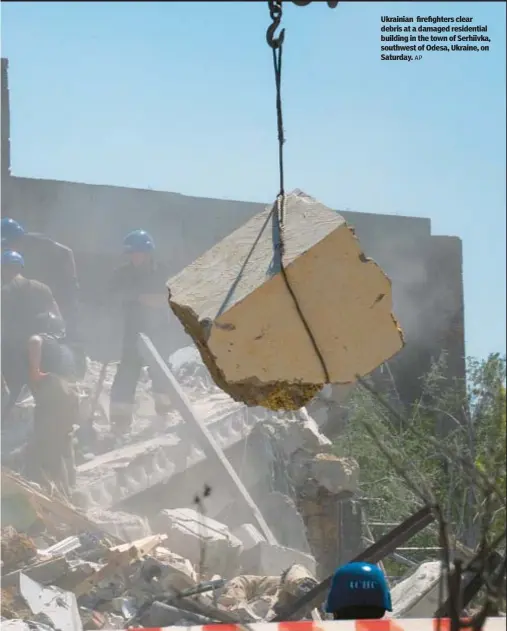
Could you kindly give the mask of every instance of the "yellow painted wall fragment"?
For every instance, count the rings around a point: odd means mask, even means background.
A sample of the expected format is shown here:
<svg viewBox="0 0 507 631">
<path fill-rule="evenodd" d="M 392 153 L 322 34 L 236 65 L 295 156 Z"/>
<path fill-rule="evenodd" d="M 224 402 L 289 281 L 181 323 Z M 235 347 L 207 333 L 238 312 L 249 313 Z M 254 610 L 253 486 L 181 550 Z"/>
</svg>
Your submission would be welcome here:
<svg viewBox="0 0 507 631">
<path fill-rule="evenodd" d="M 296 409 L 306 404 L 321 388 L 325 380 L 323 370 L 279 271 L 273 246 L 277 238 L 277 224 L 269 207 L 219 243 L 168 282 L 170 306 L 194 341 L 218 385 L 235 399 L 250 405 L 263 405 L 272 409 Z M 357 374 L 364 376 L 403 348 L 403 335 L 392 313 L 392 296 L 390 280 L 375 262 L 365 257 L 352 230 L 339 214 L 299 191 L 287 195 L 284 231 L 285 250 L 284 263 L 290 283 L 324 357 L 332 383 L 353 383 Z"/>
</svg>

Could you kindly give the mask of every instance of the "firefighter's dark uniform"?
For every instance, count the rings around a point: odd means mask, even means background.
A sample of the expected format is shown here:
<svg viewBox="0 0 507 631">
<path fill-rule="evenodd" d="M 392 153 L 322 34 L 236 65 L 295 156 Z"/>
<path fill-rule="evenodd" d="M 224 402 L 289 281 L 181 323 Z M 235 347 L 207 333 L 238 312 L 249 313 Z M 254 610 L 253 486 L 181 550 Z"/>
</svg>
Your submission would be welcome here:
<svg viewBox="0 0 507 631">
<path fill-rule="evenodd" d="M 2 374 L 10 394 L 6 399 L 2 398 L 2 415 L 7 414 L 16 401 L 24 385 L 28 383 L 28 370 L 26 350 L 27 340 L 36 332 L 35 327 L 36 317 L 41 313 L 53 311 L 58 311 L 53 294 L 48 286 L 35 280 L 30 280 L 19 274 L 10 281 L 2 285 L 1 294 L 1 340 Z"/>
<path fill-rule="evenodd" d="M 40 371 L 47 374 L 31 386 L 36 406 L 34 412 L 34 429 L 27 448 L 27 464 L 26 473 L 29 478 L 42 484 L 48 481 L 55 483 L 64 492 L 69 493 L 75 483 L 75 461 L 72 431 L 73 425 L 79 423 L 79 398 L 76 383 L 76 368 L 72 349 L 66 345 L 65 341 L 46 333 L 37 334 L 42 340 Z"/>
<path fill-rule="evenodd" d="M 128 263 L 117 269 L 114 273 L 109 286 L 110 293 L 120 299 L 122 307 L 123 321 L 122 355 L 110 393 L 110 421 L 118 428 L 127 428 L 131 425 L 135 404 L 136 388 L 144 363 L 139 353 L 137 343 L 138 334 L 142 332 L 148 335 L 164 358 L 170 353 L 168 335 L 168 307 L 155 308 L 143 305 L 138 298 L 144 294 L 162 295 L 166 290 L 167 275 L 164 269 L 156 263 L 152 262 L 140 267 Z M 157 414 L 163 415 L 168 412 L 170 403 L 165 385 L 156 374 L 150 374 L 155 405 Z"/>
<path fill-rule="evenodd" d="M 29 278 L 37 280 L 49 286 L 52 291 L 66 325 L 66 335 L 69 342 L 81 342 L 78 328 L 79 306 L 79 287 L 73 251 L 68 247 L 56 242 L 42 234 L 34 233 L 25 233 L 20 245 L 20 249 L 25 261 L 25 275 Z"/>
</svg>

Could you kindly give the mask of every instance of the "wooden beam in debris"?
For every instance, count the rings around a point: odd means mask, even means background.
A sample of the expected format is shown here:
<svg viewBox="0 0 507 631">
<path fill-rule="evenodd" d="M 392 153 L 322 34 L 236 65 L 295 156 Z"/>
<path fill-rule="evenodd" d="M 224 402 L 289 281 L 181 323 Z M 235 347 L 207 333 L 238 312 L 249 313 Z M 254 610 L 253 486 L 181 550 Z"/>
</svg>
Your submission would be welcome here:
<svg viewBox="0 0 507 631">
<path fill-rule="evenodd" d="M 138 343 L 140 353 L 151 369 L 157 372 L 166 381 L 168 394 L 186 424 L 195 435 L 197 441 L 208 459 L 216 463 L 224 472 L 239 500 L 243 501 L 268 542 L 276 545 L 276 540 L 258 508 L 249 494 L 239 477 L 210 432 L 204 424 L 193 411 L 191 404 L 171 371 L 154 346 L 149 337 L 144 334 L 140 334 Z"/>
<path fill-rule="evenodd" d="M 434 521 L 434 515 L 430 507 L 424 507 L 381 538 L 375 543 L 355 557 L 351 562 L 357 562 L 362 561 L 370 563 L 377 563 L 393 552 L 401 545 Z M 270 622 L 289 621 L 303 610 L 320 605 L 326 592 L 330 587 L 333 577 L 329 576 L 304 595 L 290 607 L 279 612 Z"/>
<path fill-rule="evenodd" d="M 52 516 L 56 526 L 63 523 L 77 534 L 84 532 L 100 532 L 112 541 L 120 543 L 122 542 L 121 538 L 108 533 L 102 528 L 98 526 L 85 515 L 76 508 L 69 504 L 65 503 L 57 497 L 49 498 L 41 491 L 34 487 L 35 486 L 18 474 L 4 467 L 1 467 L 2 493 L 6 495 L 13 494 L 19 494 L 25 496 L 35 509 L 39 509 L 45 513 L 44 520 L 46 524 L 49 522 L 48 516 Z"/>
</svg>

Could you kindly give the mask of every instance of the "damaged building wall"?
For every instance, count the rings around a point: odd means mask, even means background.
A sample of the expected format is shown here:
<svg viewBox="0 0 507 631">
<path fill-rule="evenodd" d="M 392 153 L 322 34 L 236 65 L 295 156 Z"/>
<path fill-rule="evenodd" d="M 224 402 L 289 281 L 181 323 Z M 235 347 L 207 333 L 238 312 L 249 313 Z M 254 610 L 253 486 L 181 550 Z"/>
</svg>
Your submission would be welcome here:
<svg viewBox="0 0 507 631">
<path fill-rule="evenodd" d="M 9 177 L 7 200 L 2 209 L 3 216 L 13 216 L 31 230 L 44 232 L 73 248 L 79 270 L 85 308 L 85 330 L 94 332 L 88 341 L 97 360 L 115 353 L 111 335 L 111 314 L 105 307 L 105 281 L 120 257 L 122 236 L 131 230 L 142 227 L 156 235 L 160 256 L 172 276 L 261 210 L 264 204 L 192 197 L 164 192 L 15 177 Z M 429 366 L 432 357 L 440 355 L 442 340 L 447 344 L 450 375 L 462 376 L 464 372 L 463 298 L 461 241 L 457 238 L 432 236 L 428 219 L 346 212 L 342 215 L 353 226 L 364 250 L 384 269 L 393 282 L 395 312 L 407 336 L 407 346 L 392 365 L 401 398 L 408 401 L 418 395 L 419 377 Z M 169 314 L 169 326 L 176 345 L 187 345 L 190 341 L 177 320 Z M 432 318 L 426 317 L 428 305 L 432 305 Z M 102 319 L 103 327 L 97 327 L 97 321 Z"/>
</svg>

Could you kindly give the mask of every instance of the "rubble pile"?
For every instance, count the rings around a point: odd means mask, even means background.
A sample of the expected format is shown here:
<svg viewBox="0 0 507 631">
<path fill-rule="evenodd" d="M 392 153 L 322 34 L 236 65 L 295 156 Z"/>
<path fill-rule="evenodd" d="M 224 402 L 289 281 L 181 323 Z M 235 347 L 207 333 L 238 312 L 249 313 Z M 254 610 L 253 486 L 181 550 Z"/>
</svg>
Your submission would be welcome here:
<svg viewBox="0 0 507 631">
<path fill-rule="evenodd" d="M 331 442 L 323 435 L 314 419 L 303 409 L 298 412 L 275 413 L 237 403 L 217 387 L 195 349 L 189 348 L 176 352 L 169 361 L 173 372 L 191 403 L 193 412 L 205 423 L 274 534 L 271 538 L 261 532 L 246 504 L 237 501 L 237 490 L 209 463 L 200 444 L 176 410 L 162 421 L 155 414 L 146 382 L 138 387 L 138 413 L 130 434 L 111 448 L 106 408 L 115 367 L 108 369 L 85 456 L 77 468 L 77 488 L 71 498 L 62 498 L 27 481 L 10 467 L 2 469 L 2 625 L 7 628 L 16 621 L 25 621 L 37 629 L 115 629 L 223 622 L 255 622 L 268 620 L 316 583 L 326 556 L 333 553 L 317 533 L 329 534 L 331 521 L 336 529 L 336 505 L 356 493 L 358 478 L 357 463 L 333 455 Z M 91 361 L 85 389 L 91 394 L 101 366 Z M 318 499 L 323 492 L 330 508 L 319 516 L 309 505 Z M 202 506 L 195 503 L 195 496 L 206 482 L 212 489 L 211 495 Z M 19 413 L 26 430 L 30 426 L 30 400 L 25 401 Z M 23 448 L 19 426 L 9 444 L 10 453 Z M 90 421 L 89 396 L 83 396 L 83 417 Z"/>
<path fill-rule="evenodd" d="M 254 557 L 269 553 L 269 546 L 251 524 L 243 524 L 233 535 L 225 525 L 201 515 L 192 509 L 162 510 L 157 521 L 160 532 L 126 543 L 103 529 L 107 522 L 97 524 L 61 499 L 47 497 L 37 486 L 4 469 L 1 476 L 12 496 L 15 492 L 42 513 L 37 534 L 29 536 L 9 527 L 2 529 L 2 625 L 8 621 L 23 620 L 37 629 L 73 629 L 126 628 L 134 623 L 138 626 L 165 626 L 175 624 L 199 624 L 215 621 L 255 622 L 269 618 L 276 610 L 317 582 L 308 567 L 288 563 L 288 567 L 277 575 L 262 575 L 244 570 L 255 565 Z M 314 560 L 307 556 L 306 561 L 311 564 Z"/>
</svg>

